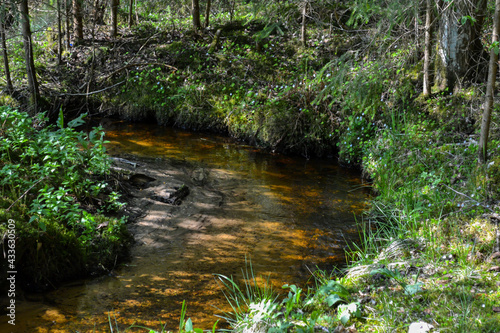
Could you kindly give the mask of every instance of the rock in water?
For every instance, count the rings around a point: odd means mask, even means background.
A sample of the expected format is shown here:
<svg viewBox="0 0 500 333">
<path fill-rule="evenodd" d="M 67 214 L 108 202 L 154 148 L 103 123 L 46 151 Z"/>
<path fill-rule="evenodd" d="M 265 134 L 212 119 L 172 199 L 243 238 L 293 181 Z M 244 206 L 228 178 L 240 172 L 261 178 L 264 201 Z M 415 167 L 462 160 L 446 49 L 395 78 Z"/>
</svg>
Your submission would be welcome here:
<svg viewBox="0 0 500 333">
<path fill-rule="evenodd" d="M 183 199 L 188 195 L 189 195 L 189 189 L 186 185 L 182 185 L 181 187 L 167 197 L 157 195 L 153 195 L 151 198 L 154 200 L 173 205 L 180 205 Z"/>
<path fill-rule="evenodd" d="M 198 168 L 194 170 L 193 169 L 191 176 L 192 179 L 194 183 L 200 186 L 204 185 L 207 181 L 208 171 L 203 168 Z"/>
</svg>

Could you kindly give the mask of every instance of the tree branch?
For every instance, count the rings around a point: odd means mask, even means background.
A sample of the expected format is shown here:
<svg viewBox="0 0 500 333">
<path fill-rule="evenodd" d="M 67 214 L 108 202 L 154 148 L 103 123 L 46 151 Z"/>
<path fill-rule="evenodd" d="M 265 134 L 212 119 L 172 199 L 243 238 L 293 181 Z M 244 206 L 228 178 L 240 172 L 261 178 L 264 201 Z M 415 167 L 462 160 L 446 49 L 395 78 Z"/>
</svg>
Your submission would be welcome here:
<svg viewBox="0 0 500 333">
<path fill-rule="evenodd" d="M 161 66 L 173 69 L 175 71 L 179 70 L 177 68 L 166 64 L 156 62 L 152 62 L 150 63 L 134 63 L 128 64 L 122 67 L 103 77 L 103 79 L 106 79 L 126 69 L 131 67 L 144 66 L 152 65 L 157 66 Z"/>
<path fill-rule="evenodd" d="M 104 91 L 111 89 L 126 82 L 125 80 L 122 81 L 117 83 L 109 87 L 104 88 L 99 90 L 86 93 L 73 93 L 61 94 L 58 96 L 87 96 L 103 92 Z"/>
</svg>

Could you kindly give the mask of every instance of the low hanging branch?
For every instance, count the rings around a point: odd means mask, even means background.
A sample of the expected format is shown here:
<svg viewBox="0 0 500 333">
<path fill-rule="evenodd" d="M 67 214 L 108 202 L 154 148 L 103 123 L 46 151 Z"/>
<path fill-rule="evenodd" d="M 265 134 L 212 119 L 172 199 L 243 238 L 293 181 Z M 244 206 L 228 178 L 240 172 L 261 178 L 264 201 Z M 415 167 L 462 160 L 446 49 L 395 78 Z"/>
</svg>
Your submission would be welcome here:
<svg viewBox="0 0 500 333">
<path fill-rule="evenodd" d="M 101 78 L 103 80 L 107 79 L 113 76 L 122 71 L 132 67 L 137 67 L 153 65 L 154 66 L 160 66 L 170 68 L 177 72 L 177 68 L 166 64 L 155 62 L 149 63 L 134 63 L 128 64 L 124 66 Z M 123 80 L 111 86 L 98 90 L 85 93 L 68 93 L 62 94 L 59 96 L 88 96 L 106 91 L 116 87 L 126 82 L 127 81 Z"/>
<path fill-rule="evenodd" d="M 86 93 L 71 93 L 61 94 L 58 96 L 89 96 L 95 94 L 100 93 L 107 90 L 111 89 L 122 84 L 126 82 L 125 80 L 124 80 L 113 85 L 99 90 Z"/>
<path fill-rule="evenodd" d="M 476 202 L 477 205 L 482 205 L 480 206 L 488 210 L 493 213 L 494 213 L 494 210 L 493 210 L 487 206 L 484 206 L 483 204 L 476 200 L 466 194 L 460 192 L 445 184 L 440 184 L 443 186 L 447 188 L 457 194 L 465 197 L 472 201 Z"/>
</svg>

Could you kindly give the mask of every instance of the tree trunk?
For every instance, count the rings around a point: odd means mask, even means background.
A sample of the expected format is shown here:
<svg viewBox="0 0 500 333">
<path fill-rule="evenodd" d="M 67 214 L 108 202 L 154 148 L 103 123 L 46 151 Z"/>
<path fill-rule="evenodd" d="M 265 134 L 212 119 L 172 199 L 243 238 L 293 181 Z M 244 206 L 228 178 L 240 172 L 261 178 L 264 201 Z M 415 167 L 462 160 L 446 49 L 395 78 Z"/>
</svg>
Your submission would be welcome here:
<svg viewBox="0 0 500 333">
<path fill-rule="evenodd" d="M 62 47 L 63 49 L 62 42 L 62 28 L 61 1 L 63 0 L 57 0 L 57 17 L 58 37 L 58 52 L 57 57 L 58 61 L 58 65 L 60 65 L 62 61 Z"/>
<path fill-rule="evenodd" d="M 133 26 L 134 22 L 133 12 L 134 0 L 130 0 L 129 3 L 129 13 L 128 22 L 129 28 Z"/>
<path fill-rule="evenodd" d="M 487 162 L 487 147 L 491 118 L 491 114 L 493 107 L 495 84 L 498 66 L 499 51 L 498 46 L 500 31 L 500 0 L 496 0 L 495 7 L 495 11 L 492 38 L 492 46 L 490 53 L 487 88 L 484 106 L 479 145 L 478 158 L 481 163 Z"/>
<path fill-rule="evenodd" d="M 119 0 L 111 0 L 111 26 L 110 37 L 114 39 L 117 35 L 117 22 L 118 16 Z"/>
<path fill-rule="evenodd" d="M 480 36 L 482 30 L 487 1 L 485 0 L 479 0 L 474 3 L 467 0 L 456 0 L 453 2 L 443 2 L 444 7 L 441 13 L 439 31 L 439 37 L 438 54 L 436 67 L 437 79 L 440 89 L 444 90 L 447 88 L 449 92 L 459 89 L 463 80 L 465 79 L 469 80 L 480 74 L 480 70 L 479 66 L 483 52 Z"/>
<path fill-rule="evenodd" d="M 229 6 L 230 18 L 230 22 L 232 22 L 234 17 L 235 11 L 235 0 L 229 0 Z"/>
<path fill-rule="evenodd" d="M 83 39 L 83 25 L 82 4 L 82 0 L 73 0 L 73 11 L 74 39 L 74 43 L 76 44 L 80 43 Z"/>
<path fill-rule="evenodd" d="M 197 32 L 202 29 L 201 28 L 200 13 L 199 0 L 192 0 L 192 11 L 193 27 L 195 31 L 196 32 Z"/>
<path fill-rule="evenodd" d="M 302 16 L 301 35 L 301 42 L 304 47 L 308 46 L 307 45 L 307 40 L 306 21 L 306 17 L 308 2 L 306 1 L 304 1 L 302 5 L 303 5 L 302 12 Z"/>
<path fill-rule="evenodd" d="M 70 37 L 71 26 L 70 28 L 70 14 L 71 10 L 70 9 L 70 5 L 72 0 L 64 0 L 65 6 L 65 10 L 66 16 L 65 14 L 66 36 L 66 47 L 68 50 L 71 46 Z"/>
<path fill-rule="evenodd" d="M 424 76 L 423 81 L 423 95 L 428 97 L 431 93 L 432 82 L 430 74 L 431 53 L 432 45 L 432 6 L 433 0 L 426 0 L 426 13 L 425 34 L 424 57 L 424 65 L 423 72 Z"/>
<path fill-rule="evenodd" d="M 30 102 L 34 109 L 34 113 L 38 112 L 39 91 L 34 62 L 32 43 L 31 32 L 29 17 L 28 0 L 21 0 L 19 5 L 21 18 L 21 25 L 22 31 L 25 56 L 26 67 L 28 82 L 31 98 Z"/>
<path fill-rule="evenodd" d="M 94 20 L 95 24 L 99 25 L 103 25 L 105 24 L 104 19 L 105 9 L 107 1 L 105 0 L 104 1 L 100 0 L 95 0 L 94 3 Z"/>
<path fill-rule="evenodd" d="M 5 24 L 6 18 L 5 20 L 6 12 L 2 10 L 2 15 L 0 18 L 0 36 L 2 47 L 2 52 L 4 64 L 4 69 L 6 80 L 6 88 L 9 93 L 13 92 L 13 86 L 11 78 L 9 63 L 8 58 L 8 54 L 6 42 L 6 34 L 5 32 L 6 28 Z"/>
<path fill-rule="evenodd" d="M 211 7 L 211 0 L 207 0 L 205 15 L 205 28 L 208 28 L 209 24 L 210 11 Z"/>
</svg>

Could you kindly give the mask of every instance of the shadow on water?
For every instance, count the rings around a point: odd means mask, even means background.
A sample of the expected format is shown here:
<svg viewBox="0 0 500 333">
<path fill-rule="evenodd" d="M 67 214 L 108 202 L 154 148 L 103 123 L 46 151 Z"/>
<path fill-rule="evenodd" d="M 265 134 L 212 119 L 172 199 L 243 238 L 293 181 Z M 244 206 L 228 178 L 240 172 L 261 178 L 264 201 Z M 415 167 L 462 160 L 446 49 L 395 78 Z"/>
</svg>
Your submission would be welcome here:
<svg viewBox="0 0 500 333">
<path fill-rule="evenodd" d="M 251 259 L 254 271 L 270 281 L 278 291 L 284 283 L 306 284 L 315 267 L 330 270 L 345 263 L 344 252 L 348 243 L 358 240 L 354 217 L 362 212 L 368 191 L 362 190 L 360 175 L 354 171 L 340 167 L 330 160 L 308 160 L 266 153 L 252 147 L 238 144 L 227 138 L 175 130 L 153 125 L 116 122 L 107 126 L 108 151 L 114 155 L 162 158 L 154 162 L 160 165 L 164 161 L 185 161 L 196 168 L 209 171 L 208 184 L 191 187 L 191 193 L 181 206 L 149 205 L 147 217 L 130 227 L 136 238 L 130 261 L 117 267 L 111 275 L 73 284 L 42 295 L 26 295 L 31 301 L 22 302 L 18 305 L 16 332 L 110 332 L 109 320 L 122 331 L 134 323 L 160 330 L 160 320 L 170 331 L 177 330 L 182 301 L 187 302 L 187 316 L 191 317 L 197 328 L 210 329 L 221 313 L 229 309 L 222 293 L 214 278 L 214 273 L 241 278 L 246 256 Z M 185 167 L 173 168 L 165 162 L 165 172 L 156 174 L 155 178 L 178 185 L 191 179 L 193 170 Z"/>
</svg>

